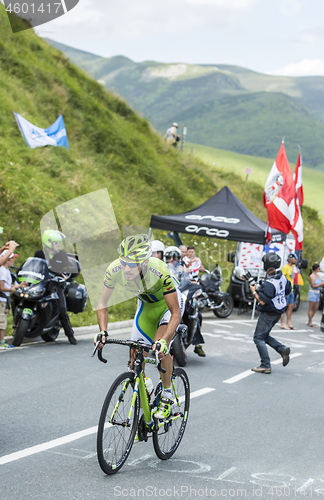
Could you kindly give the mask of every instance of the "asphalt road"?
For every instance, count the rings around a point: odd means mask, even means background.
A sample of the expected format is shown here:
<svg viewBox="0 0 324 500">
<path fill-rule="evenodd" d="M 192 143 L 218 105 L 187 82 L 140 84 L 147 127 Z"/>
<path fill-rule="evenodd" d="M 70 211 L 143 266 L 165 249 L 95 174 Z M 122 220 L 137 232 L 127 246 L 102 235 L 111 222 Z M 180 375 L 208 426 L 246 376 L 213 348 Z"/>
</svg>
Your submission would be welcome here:
<svg viewBox="0 0 324 500">
<path fill-rule="evenodd" d="M 115 345 L 106 346 L 104 354 L 109 360 L 106 366 L 91 356 L 93 332 L 91 328 L 77 330 L 78 346 L 71 346 L 62 334 L 55 343 L 33 342 L 0 354 L 1 394 L 0 461 L 0 499 L 38 500 L 124 498 L 259 498 L 270 499 L 285 498 L 296 499 L 324 497 L 323 442 L 323 417 L 324 335 L 317 329 L 306 327 L 307 303 L 302 303 L 299 311 L 292 316 L 296 331 L 274 328 L 273 335 L 292 349 L 291 361 L 285 368 L 277 352 L 271 351 L 272 375 L 256 374 L 249 369 L 259 364 L 258 354 L 252 340 L 255 323 L 248 314 L 238 316 L 236 310 L 228 319 L 220 320 L 211 313 L 204 313 L 203 331 L 207 356 L 201 359 L 189 348 L 186 370 L 190 379 L 192 397 L 188 425 L 183 439 L 174 457 L 167 461 L 160 461 L 155 455 L 151 441 L 135 444 L 125 465 L 117 475 L 108 477 L 100 470 L 96 455 L 96 427 L 104 398 L 114 378 L 127 368 L 127 348 Z M 110 332 L 112 337 L 129 338 L 129 322 Z M 156 368 L 148 367 L 148 374 L 153 380 L 157 379 Z M 315 322 L 319 323 L 321 313 L 316 313 Z"/>
</svg>

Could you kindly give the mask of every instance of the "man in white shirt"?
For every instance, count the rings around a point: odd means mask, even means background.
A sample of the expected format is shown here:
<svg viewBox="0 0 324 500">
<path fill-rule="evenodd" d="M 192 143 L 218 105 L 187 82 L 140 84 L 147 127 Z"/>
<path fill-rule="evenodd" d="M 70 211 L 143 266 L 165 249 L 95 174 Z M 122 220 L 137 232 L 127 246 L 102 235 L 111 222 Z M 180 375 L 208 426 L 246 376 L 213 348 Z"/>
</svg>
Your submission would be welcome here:
<svg viewBox="0 0 324 500">
<path fill-rule="evenodd" d="M 188 246 L 187 249 L 187 254 L 183 259 L 184 265 L 185 263 L 186 268 L 189 273 L 190 277 L 193 281 L 199 281 L 199 271 L 205 271 L 205 269 L 201 261 L 195 254 L 195 250 L 194 246 Z"/>
<path fill-rule="evenodd" d="M 172 126 L 168 129 L 167 129 L 164 139 L 168 145 L 173 145 L 171 146 L 177 147 L 177 143 L 180 139 L 180 137 L 177 133 L 178 124 L 175 121 Z"/>
<path fill-rule="evenodd" d="M 4 349 L 13 348 L 14 346 L 8 344 L 4 339 L 5 331 L 7 324 L 7 316 L 10 311 L 10 301 L 9 296 L 10 292 L 13 292 L 19 288 L 22 288 L 29 285 L 25 282 L 16 285 L 12 285 L 11 275 L 8 267 L 14 266 L 14 258 L 19 256 L 16 254 L 11 253 L 4 264 L 0 268 L 0 349 Z M 5 256 L 8 250 L 6 250 L 1 253 L 0 258 Z"/>
</svg>

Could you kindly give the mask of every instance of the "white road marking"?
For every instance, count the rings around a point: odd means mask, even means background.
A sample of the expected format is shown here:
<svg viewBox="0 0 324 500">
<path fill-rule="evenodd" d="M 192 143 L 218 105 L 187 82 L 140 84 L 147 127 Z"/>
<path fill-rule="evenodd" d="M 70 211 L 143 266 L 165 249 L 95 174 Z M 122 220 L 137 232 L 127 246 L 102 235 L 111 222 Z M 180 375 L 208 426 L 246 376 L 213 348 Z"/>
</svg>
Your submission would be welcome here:
<svg viewBox="0 0 324 500">
<path fill-rule="evenodd" d="M 210 324 L 214 326 L 219 326 L 229 328 L 231 329 L 235 327 L 231 325 L 227 325 L 223 323 L 221 323 L 215 320 L 207 320 L 203 319 L 203 324 Z"/>
<path fill-rule="evenodd" d="M 223 381 L 223 383 L 231 384 L 239 381 L 249 376 L 254 374 L 256 372 L 251 371 L 251 369 L 248 370 L 243 372 L 229 379 Z"/>
<path fill-rule="evenodd" d="M 222 480 L 231 473 L 235 471 L 236 470 L 238 469 L 235 467 L 233 467 L 227 470 L 218 477 L 217 480 Z"/>
<path fill-rule="evenodd" d="M 203 332 L 203 336 L 218 337 L 223 337 L 223 334 L 227 334 L 226 335 L 230 332 L 227 331 L 217 330 L 216 331 L 215 333 Z"/>
<path fill-rule="evenodd" d="M 72 442 L 76 440 L 96 433 L 98 427 L 94 426 L 87 429 L 58 438 L 35 446 L 31 447 L 25 449 L 2 457 L 0 457 L 0 465 L 3 465 L 44 451 Z M 216 389 L 207 387 L 202 389 L 195 391 L 190 394 L 190 399 L 192 399 L 208 393 L 213 391 Z"/>
<path fill-rule="evenodd" d="M 247 377 L 256 373 L 257 372 L 253 372 L 250 368 L 250 370 L 245 371 L 229 379 L 223 381 L 223 383 L 232 384 L 237 382 Z M 302 355 L 302 353 L 295 353 L 291 355 L 290 354 L 290 359 L 297 357 Z M 282 358 L 280 358 L 272 362 L 273 365 L 282 363 Z"/>
<path fill-rule="evenodd" d="M 294 358 L 302 355 L 302 353 L 294 353 L 290 355 L 290 359 L 293 359 Z M 272 364 L 278 364 L 282 363 L 282 358 L 280 358 L 272 362 Z"/>
<path fill-rule="evenodd" d="M 324 349 L 320 349 L 318 350 L 313 350 L 310 352 L 316 353 L 320 352 L 324 352 Z"/>
<path fill-rule="evenodd" d="M 314 483 L 314 479 L 310 478 L 309 480 L 304 483 L 301 487 L 296 490 L 298 492 L 303 492 L 301 491 L 305 492 L 305 489 L 310 486 Z"/>
</svg>

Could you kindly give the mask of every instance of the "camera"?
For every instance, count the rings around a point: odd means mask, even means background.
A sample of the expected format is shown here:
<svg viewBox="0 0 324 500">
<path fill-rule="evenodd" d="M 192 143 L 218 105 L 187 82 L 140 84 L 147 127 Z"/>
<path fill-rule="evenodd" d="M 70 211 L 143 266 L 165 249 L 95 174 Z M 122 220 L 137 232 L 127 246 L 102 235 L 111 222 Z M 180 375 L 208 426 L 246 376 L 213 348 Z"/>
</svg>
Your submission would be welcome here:
<svg viewBox="0 0 324 500">
<path fill-rule="evenodd" d="M 244 275 L 245 279 L 248 281 L 249 285 L 253 285 L 252 286 L 256 285 L 256 282 L 254 278 L 249 271 L 245 271 L 247 272 Z"/>
</svg>

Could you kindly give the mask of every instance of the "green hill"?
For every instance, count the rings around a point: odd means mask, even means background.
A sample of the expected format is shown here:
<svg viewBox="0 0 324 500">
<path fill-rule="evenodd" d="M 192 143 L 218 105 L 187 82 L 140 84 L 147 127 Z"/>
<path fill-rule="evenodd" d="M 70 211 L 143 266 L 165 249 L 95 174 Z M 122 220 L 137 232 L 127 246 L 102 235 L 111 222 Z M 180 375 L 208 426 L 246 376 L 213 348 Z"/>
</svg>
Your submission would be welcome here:
<svg viewBox="0 0 324 500">
<path fill-rule="evenodd" d="M 73 61 L 111 90 L 115 91 L 129 102 L 131 106 L 147 118 L 162 135 L 174 120 L 186 124 L 188 131 L 188 141 L 256 156 L 275 158 L 284 136 L 288 157 L 294 161 L 298 154 L 298 143 L 303 147 L 304 164 L 310 167 L 324 170 L 324 145 L 322 140 L 324 129 L 324 77 L 306 77 L 294 78 L 263 75 L 241 67 L 225 65 L 164 64 L 151 61 L 136 63 L 122 56 L 103 58 L 79 51 L 55 42 L 48 40 L 52 44 L 58 47 Z"/>
<path fill-rule="evenodd" d="M 262 202 L 262 187 L 256 183 L 243 184 L 240 177 L 207 165 L 195 157 L 166 147 L 147 121 L 137 115 L 125 102 L 110 94 L 99 84 L 76 67 L 60 52 L 35 35 L 32 30 L 12 34 L 3 5 L 0 5 L 0 190 L 0 225 L 5 228 L 1 243 L 13 238 L 20 243 L 18 264 L 40 247 L 40 221 L 43 215 L 67 200 L 107 187 L 110 195 L 119 226 L 149 225 L 151 214 L 178 213 L 199 205 L 227 184 L 248 207 L 265 220 L 266 214 Z M 33 149 L 28 148 L 19 132 L 12 111 L 16 111 L 36 125 L 47 128 L 62 112 L 71 149 L 48 147 Z M 226 262 L 227 250 L 235 247 L 234 243 L 197 237 L 197 252 L 205 251 L 204 263 L 209 267 L 217 259 L 224 268 L 231 268 Z M 305 251 L 310 259 L 318 258 L 312 242 L 317 238 L 319 248 L 324 248 L 324 231 L 316 213 L 306 207 L 303 214 L 309 230 L 305 244 Z M 111 319 L 116 320 L 131 316 L 135 306 L 132 300 L 129 305 L 120 305 L 112 308 Z M 90 324 L 96 321 L 89 305 L 86 312 L 72 318 L 73 324 Z M 165 233 L 156 231 L 153 236 L 168 241 Z M 185 244 L 193 241 L 188 234 L 184 239 Z"/>
</svg>

